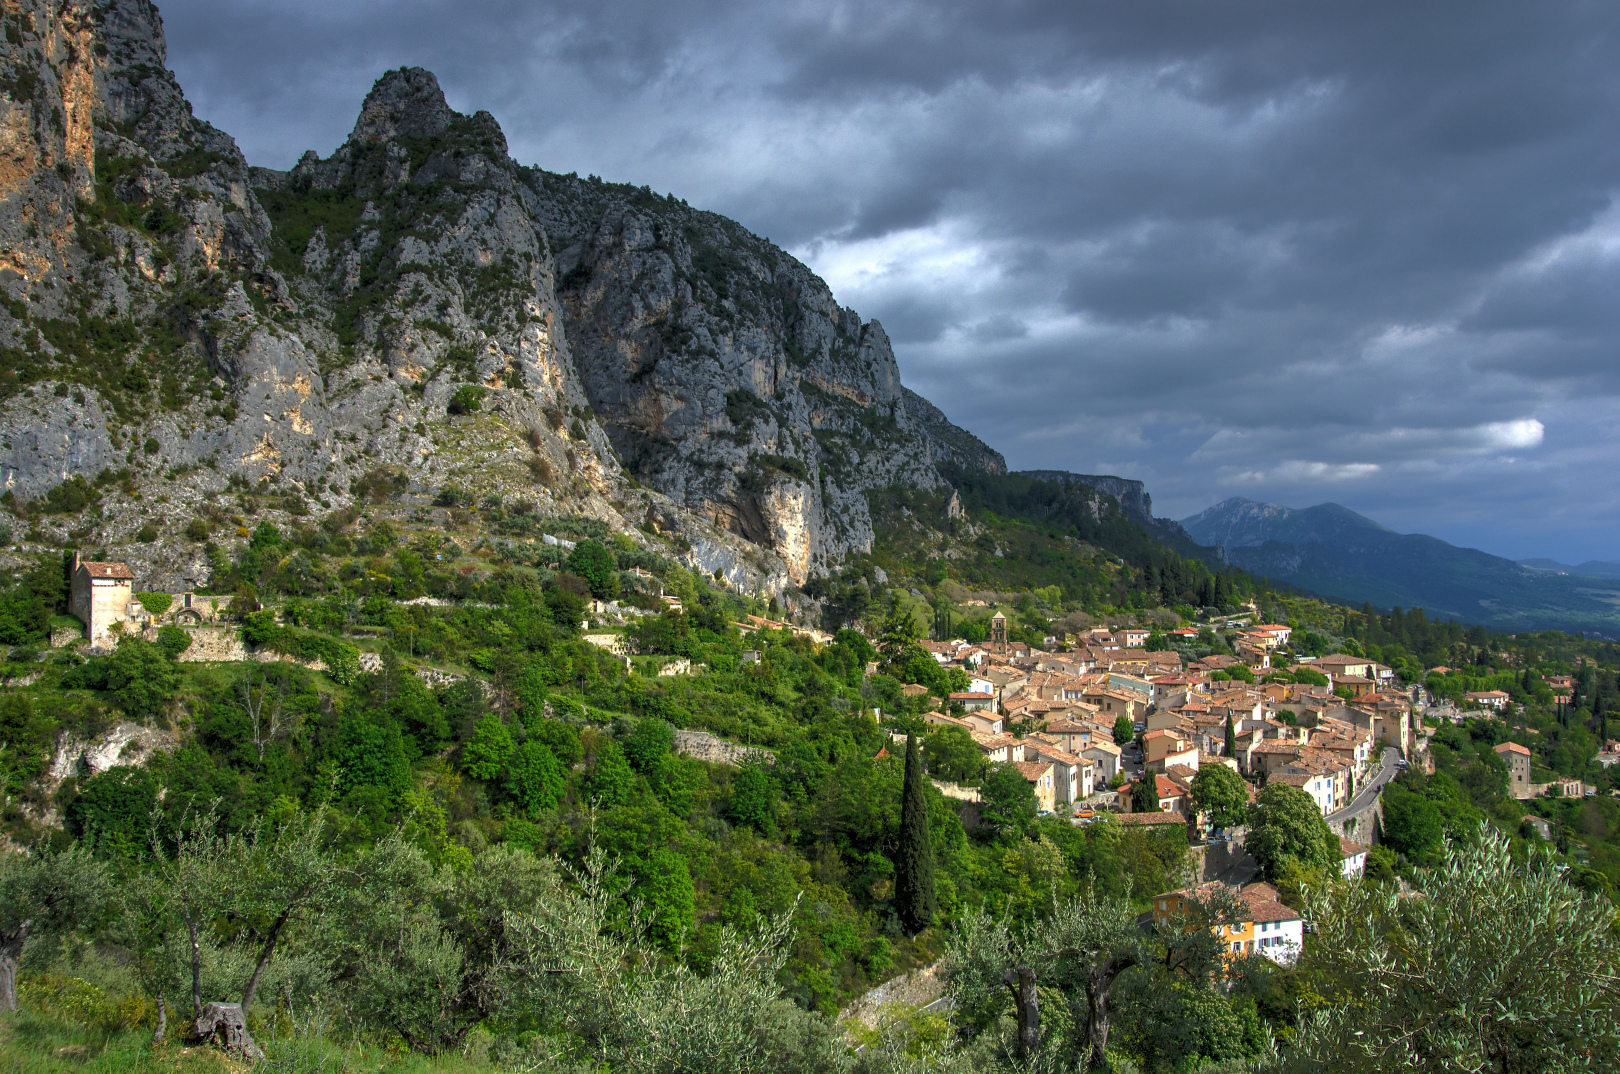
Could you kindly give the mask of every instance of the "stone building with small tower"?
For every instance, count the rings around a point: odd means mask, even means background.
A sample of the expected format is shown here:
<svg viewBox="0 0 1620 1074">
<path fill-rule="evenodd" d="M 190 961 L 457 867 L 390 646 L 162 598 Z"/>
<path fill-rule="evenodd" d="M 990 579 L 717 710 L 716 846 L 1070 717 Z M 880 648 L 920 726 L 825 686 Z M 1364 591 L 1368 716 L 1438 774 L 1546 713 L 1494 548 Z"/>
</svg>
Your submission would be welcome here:
<svg viewBox="0 0 1620 1074">
<path fill-rule="evenodd" d="M 1007 641 L 1007 620 L 1004 614 L 998 610 L 991 618 L 989 632 L 989 643 L 1005 645 Z"/>
</svg>

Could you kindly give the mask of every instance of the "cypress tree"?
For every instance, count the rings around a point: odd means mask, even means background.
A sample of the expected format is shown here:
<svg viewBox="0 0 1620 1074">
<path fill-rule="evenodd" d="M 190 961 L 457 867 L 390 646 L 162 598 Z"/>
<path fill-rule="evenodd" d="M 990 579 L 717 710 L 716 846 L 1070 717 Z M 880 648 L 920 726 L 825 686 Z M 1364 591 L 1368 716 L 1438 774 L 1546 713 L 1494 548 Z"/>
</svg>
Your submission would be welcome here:
<svg viewBox="0 0 1620 1074">
<path fill-rule="evenodd" d="M 1133 812 L 1139 813 L 1162 812 L 1158 795 L 1155 774 L 1144 772 L 1132 787 L 1131 799 Z"/>
<path fill-rule="evenodd" d="M 928 805 L 924 788 L 925 781 L 915 736 L 908 733 L 907 741 L 896 874 L 896 910 L 907 930 L 914 934 L 932 924 L 936 908 L 934 861 L 929 830 Z"/>
<path fill-rule="evenodd" d="M 1225 735 L 1224 740 L 1225 756 L 1230 758 L 1235 756 L 1236 742 L 1235 728 L 1232 716 L 1228 712 L 1225 722 Z"/>
</svg>

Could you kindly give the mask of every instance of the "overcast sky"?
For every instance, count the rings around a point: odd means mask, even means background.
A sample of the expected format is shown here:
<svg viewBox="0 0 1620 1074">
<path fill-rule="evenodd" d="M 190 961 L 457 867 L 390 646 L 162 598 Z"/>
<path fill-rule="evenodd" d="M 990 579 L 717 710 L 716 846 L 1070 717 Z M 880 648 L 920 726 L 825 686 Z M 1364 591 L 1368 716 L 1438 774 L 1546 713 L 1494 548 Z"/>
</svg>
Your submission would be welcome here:
<svg viewBox="0 0 1620 1074">
<path fill-rule="evenodd" d="M 720 0 L 165 0 L 170 62 L 198 113 L 235 136 L 252 163 L 287 167 L 307 148 L 327 155 L 342 142 L 374 77 L 401 64 L 433 69 L 456 109 L 492 111 L 520 162 L 650 186 L 735 218 L 807 260 L 845 304 L 885 324 L 907 382 L 1023 468 L 1049 467 L 1145 479 L 1159 514 L 1181 518 L 1233 494 L 1302 507 L 1332 499 L 1404 532 L 1424 532 L 1506 556 L 1620 559 L 1620 39 L 1620 6 L 1609 2 L 1099 2 L 733 3 Z"/>
</svg>

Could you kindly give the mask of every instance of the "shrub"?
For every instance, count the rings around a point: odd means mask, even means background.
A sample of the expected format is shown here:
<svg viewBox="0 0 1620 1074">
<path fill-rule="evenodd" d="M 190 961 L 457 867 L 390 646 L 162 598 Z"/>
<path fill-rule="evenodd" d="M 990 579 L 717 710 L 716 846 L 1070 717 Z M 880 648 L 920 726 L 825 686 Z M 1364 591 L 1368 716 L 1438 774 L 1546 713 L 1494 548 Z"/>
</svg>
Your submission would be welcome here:
<svg viewBox="0 0 1620 1074">
<path fill-rule="evenodd" d="M 447 408 L 449 414 L 464 414 L 477 412 L 481 409 L 484 398 L 487 393 L 485 388 L 473 385 L 463 385 L 454 392 L 449 401 Z"/>
<path fill-rule="evenodd" d="M 436 505 L 446 507 L 464 507 L 470 505 L 474 498 L 472 493 L 457 486 L 447 486 L 439 492 L 434 501 Z"/>
<path fill-rule="evenodd" d="M 196 542 L 206 541 L 210 535 L 209 527 L 203 519 L 194 517 L 188 524 L 184 532 L 187 539 Z"/>
<path fill-rule="evenodd" d="M 143 450 L 146 455 L 155 455 L 159 453 L 161 446 L 158 440 L 152 437 L 148 437 L 143 444 Z"/>
<path fill-rule="evenodd" d="M 149 522 L 140 527 L 136 535 L 137 540 L 143 543 L 151 543 L 158 539 L 159 532 L 156 526 Z"/>
<path fill-rule="evenodd" d="M 514 739 L 500 718 L 492 713 L 484 717 L 479 723 L 472 738 L 463 747 L 462 768 L 477 780 L 495 780 L 505 772 L 507 759 L 513 754 L 515 747 Z M 527 785 L 529 773 L 524 773 L 515 782 Z M 535 780 L 542 784 L 546 782 L 544 777 L 536 775 Z M 525 788 L 541 793 L 537 788 Z"/>
<path fill-rule="evenodd" d="M 331 678 L 342 685 L 354 682 L 360 676 L 359 651 L 354 645 L 321 634 L 309 633 L 276 624 L 272 611 L 251 612 L 245 616 L 242 631 L 244 642 L 300 659 L 324 663 Z"/>
<path fill-rule="evenodd" d="M 399 469 L 388 467 L 378 467 L 351 482 L 350 491 L 356 498 L 367 499 L 374 503 L 381 503 L 391 496 L 403 494 L 409 488 L 409 478 Z"/>
<path fill-rule="evenodd" d="M 172 604 L 173 599 L 171 594 L 155 592 L 137 592 L 135 596 L 145 609 L 154 616 L 161 616 L 168 611 Z"/>
<path fill-rule="evenodd" d="M 110 1034 L 150 1024 L 155 1016 L 153 1001 L 142 993 L 118 999 L 109 996 L 100 988 L 82 979 L 48 974 L 19 981 L 19 997 L 29 1010 L 83 1024 L 104 1034 Z"/>
<path fill-rule="evenodd" d="M 99 502 L 100 494 L 82 475 L 75 474 L 46 493 L 44 511 L 48 513 L 77 513 L 85 508 Z"/>
</svg>

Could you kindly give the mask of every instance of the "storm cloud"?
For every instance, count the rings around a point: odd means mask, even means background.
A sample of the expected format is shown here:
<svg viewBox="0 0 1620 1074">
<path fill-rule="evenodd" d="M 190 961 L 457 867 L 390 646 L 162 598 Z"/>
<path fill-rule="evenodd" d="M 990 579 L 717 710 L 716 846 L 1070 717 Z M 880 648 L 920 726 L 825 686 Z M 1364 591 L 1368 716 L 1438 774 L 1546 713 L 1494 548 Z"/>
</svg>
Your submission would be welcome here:
<svg viewBox="0 0 1620 1074">
<path fill-rule="evenodd" d="M 804 258 L 846 303 L 890 330 L 906 381 L 1023 467 L 1118 473 L 1148 480 L 1159 513 L 1182 517 L 1232 494 L 1302 506 L 1333 499 L 1387 524 L 1508 555 L 1620 559 L 1620 422 L 1620 9 L 1608 4 L 1211 3 L 736 3 L 684 0 L 535 3 L 518 0 L 171 0 L 163 5 L 172 65 L 200 114 L 235 136 L 253 163 L 287 167 L 307 148 L 327 154 L 344 138 L 373 78 L 407 63 L 434 69 L 456 108 L 493 112 L 519 161 L 650 186 L 735 218 Z"/>
</svg>

